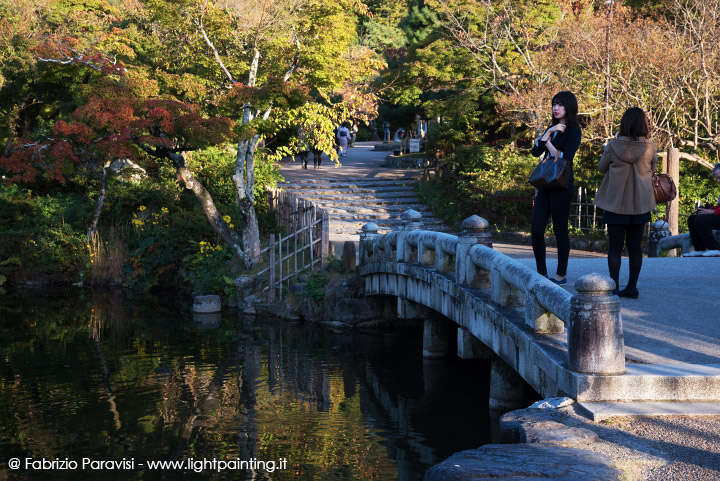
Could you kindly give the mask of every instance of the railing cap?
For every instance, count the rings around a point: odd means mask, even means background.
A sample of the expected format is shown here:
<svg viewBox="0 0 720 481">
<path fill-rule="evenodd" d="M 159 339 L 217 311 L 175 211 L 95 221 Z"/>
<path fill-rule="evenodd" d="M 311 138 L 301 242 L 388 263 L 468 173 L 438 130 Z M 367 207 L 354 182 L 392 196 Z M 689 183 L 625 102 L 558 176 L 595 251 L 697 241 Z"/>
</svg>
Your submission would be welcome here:
<svg viewBox="0 0 720 481">
<path fill-rule="evenodd" d="M 477 215 L 473 215 L 463 220 L 462 225 L 462 229 L 465 231 L 482 231 L 488 228 L 490 224 L 487 220 Z"/>
<path fill-rule="evenodd" d="M 609 277 L 598 273 L 592 273 L 584 276 L 577 280 L 574 286 L 576 291 L 581 294 L 599 294 L 612 291 L 616 288 L 615 281 Z"/>
<path fill-rule="evenodd" d="M 421 213 L 417 211 L 412 209 L 408 209 L 401 214 L 401 219 L 406 220 L 419 220 L 423 217 Z"/>
<path fill-rule="evenodd" d="M 377 233 L 379 229 L 379 228 L 377 224 L 373 222 L 370 222 L 362 226 L 361 231 L 362 233 L 366 234 L 370 234 Z"/>
</svg>

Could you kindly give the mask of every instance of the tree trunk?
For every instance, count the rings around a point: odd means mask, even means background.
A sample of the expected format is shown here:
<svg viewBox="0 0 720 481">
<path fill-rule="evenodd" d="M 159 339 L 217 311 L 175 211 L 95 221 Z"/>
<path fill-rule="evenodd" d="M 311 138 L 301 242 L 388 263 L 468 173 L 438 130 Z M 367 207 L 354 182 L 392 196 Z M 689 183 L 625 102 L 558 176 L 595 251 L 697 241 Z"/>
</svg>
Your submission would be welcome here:
<svg viewBox="0 0 720 481">
<path fill-rule="evenodd" d="M 94 235 L 96 234 L 99 220 L 106 196 L 107 178 L 107 172 L 111 162 L 107 161 L 103 166 L 100 187 L 95 209 L 93 215 L 92 220 L 86 234 L 88 242 L 91 242 Z"/>
<path fill-rule="evenodd" d="M 257 46 L 254 50 L 253 60 L 251 64 L 248 79 L 248 87 L 254 87 L 256 83 L 260 57 L 260 52 Z"/>
<path fill-rule="evenodd" d="M 10 134 L 8 137 L 5 147 L 4 154 L 5 157 L 9 157 L 13 150 L 14 140 L 14 135 Z"/>
<path fill-rule="evenodd" d="M 259 137 L 255 135 L 251 140 L 243 140 L 238 143 L 235 172 L 233 179 L 236 189 L 236 203 L 241 213 L 243 246 L 248 263 L 252 265 L 258 260 L 260 248 L 259 229 L 257 218 L 254 206 L 254 190 L 255 186 L 254 165 L 254 152 Z"/>
<path fill-rule="evenodd" d="M 200 203 L 203 210 L 212 228 L 226 244 L 230 246 L 233 253 L 236 257 L 243 261 L 248 268 L 252 264 L 243 250 L 243 240 L 240 235 L 230 228 L 223 219 L 214 202 L 211 195 L 199 181 L 195 179 L 192 173 L 185 164 L 184 158 L 180 154 L 170 153 L 169 157 L 175 165 L 178 179 L 184 183 L 186 188 L 192 191 Z"/>
</svg>

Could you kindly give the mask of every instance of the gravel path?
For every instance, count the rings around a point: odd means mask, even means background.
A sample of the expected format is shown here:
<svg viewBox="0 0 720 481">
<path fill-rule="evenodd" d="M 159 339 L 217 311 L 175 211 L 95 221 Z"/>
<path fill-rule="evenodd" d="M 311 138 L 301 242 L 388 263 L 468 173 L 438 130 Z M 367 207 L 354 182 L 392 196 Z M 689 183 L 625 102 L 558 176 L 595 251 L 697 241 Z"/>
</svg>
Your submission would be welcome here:
<svg viewBox="0 0 720 481">
<path fill-rule="evenodd" d="M 602 453 L 610 457 L 625 474 L 623 481 L 720 481 L 720 416 L 652 416 L 612 418 L 598 423 L 594 423 L 578 416 L 572 416 L 570 424 L 581 426 L 596 432 L 601 440 L 583 448 Z"/>
<path fill-rule="evenodd" d="M 644 479 L 650 481 L 663 481 L 720 480 L 720 417 L 694 416 L 666 416 L 656 417 L 624 418 L 618 426 L 631 435 L 641 438 L 662 454 L 667 464 L 648 470 Z"/>
</svg>

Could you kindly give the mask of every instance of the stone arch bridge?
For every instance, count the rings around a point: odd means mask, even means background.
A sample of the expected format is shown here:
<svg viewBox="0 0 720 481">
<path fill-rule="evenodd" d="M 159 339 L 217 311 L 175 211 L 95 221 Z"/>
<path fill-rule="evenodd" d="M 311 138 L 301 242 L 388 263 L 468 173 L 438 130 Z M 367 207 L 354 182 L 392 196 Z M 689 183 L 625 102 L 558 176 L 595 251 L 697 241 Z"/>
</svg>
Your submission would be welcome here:
<svg viewBox="0 0 720 481">
<path fill-rule="evenodd" d="M 589 417 L 597 420 L 617 414 L 695 414 L 699 406 L 707 410 L 703 414 L 720 414 L 720 366 L 708 366 L 705 370 L 689 372 L 682 365 L 668 370 L 649 364 L 626 363 L 619 298 L 611 293 L 615 284 L 608 276 L 592 273 L 575 282 L 575 296 L 527 266 L 493 249 L 487 221 L 475 215 L 463 222 L 463 232 L 457 235 L 421 230 L 420 213 L 406 210 L 402 230 L 379 235 L 374 224 L 364 225 L 360 241 L 358 271 L 364 280 L 366 295 L 387 295 L 397 297 L 398 318 L 424 318 L 423 355 L 428 358 L 444 356 L 449 338 L 457 330 L 458 356 L 465 358 L 487 358 L 503 361 L 494 363 L 493 374 L 507 381 L 518 375 L 544 398 L 564 396 L 574 399 Z M 513 395 L 512 382 L 491 388 L 491 402 Z"/>
</svg>

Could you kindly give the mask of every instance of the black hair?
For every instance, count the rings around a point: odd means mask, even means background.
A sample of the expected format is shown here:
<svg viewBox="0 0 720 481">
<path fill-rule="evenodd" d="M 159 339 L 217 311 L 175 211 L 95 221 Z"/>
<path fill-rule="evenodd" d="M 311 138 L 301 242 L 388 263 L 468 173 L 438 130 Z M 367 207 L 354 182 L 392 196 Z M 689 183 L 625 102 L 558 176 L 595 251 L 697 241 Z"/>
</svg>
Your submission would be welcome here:
<svg viewBox="0 0 720 481">
<path fill-rule="evenodd" d="M 563 105 L 565 108 L 565 123 L 568 128 L 577 127 L 579 126 L 578 115 L 578 104 L 576 96 L 571 91 L 560 91 L 552 98 L 552 105 L 557 104 Z M 559 120 L 552 116 L 551 126 L 559 123 Z"/>
<path fill-rule="evenodd" d="M 649 126 L 647 117 L 644 111 L 638 107 L 631 107 L 626 110 L 621 120 L 619 132 L 619 136 L 627 136 L 634 140 L 638 140 L 641 137 L 647 137 L 649 134 Z"/>
</svg>

